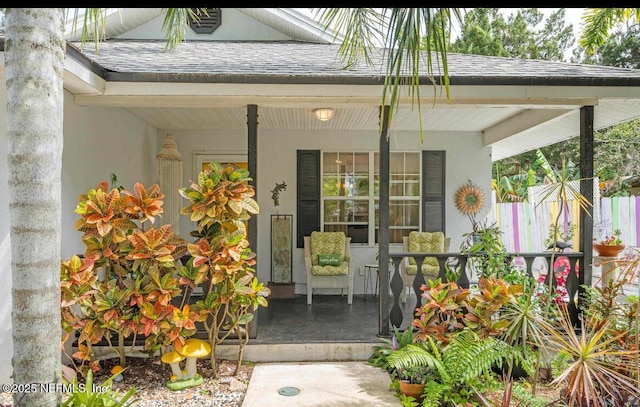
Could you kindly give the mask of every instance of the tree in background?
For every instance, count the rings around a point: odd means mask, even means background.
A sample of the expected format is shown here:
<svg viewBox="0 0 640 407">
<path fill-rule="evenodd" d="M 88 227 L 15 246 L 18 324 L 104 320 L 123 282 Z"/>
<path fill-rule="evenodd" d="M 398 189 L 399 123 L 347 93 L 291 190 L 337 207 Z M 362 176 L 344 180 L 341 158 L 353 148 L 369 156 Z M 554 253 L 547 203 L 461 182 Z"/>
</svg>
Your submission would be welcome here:
<svg viewBox="0 0 640 407">
<path fill-rule="evenodd" d="M 534 8 L 522 9 L 506 18 L 497 8 L 474 8 L 465 14 L 460 36 L 450 47 L 450 51 L 459 53 L 531 59 L 539 59 L 555 61 L 562 61 L 564 57 L 564 51 L 571 47 L 575 42 L 572 25 L 565 25 L 565 12 L 563 8 L 553 13 L 545 20 L 543 14 Z"/>
<path fill-rule="evenodd" d="M 564 23 L 565 9 L 560 9 L 543 21 L 541 13 L 536 9 L 522 9 L 506 18 L 496 8 L 475 8 L 466 13 L 460 36 L 449 48 L 453 52 L 520 58 L 535 58 L 545 60 L 562 61 L 565 50 L 575 43 L 571 26 Z M 640 27 L 638 23 L 638 9 L 590 9 L 585 14 L 584 34 L 580 39 L 580 46 L 574 52 L 571 62 L 640 69 Z M 640 119 L 594 132 L 594 174 L 600 179 L 601 196 L 628 196 L 629 186 L 623 181 L 624 177 L 640 174 L 640 166 L 637 152 L 640 146 Z M 541 183 L 544 176 L 544 170 L 535 164 L 538 159 L 537 151 L 531 151 L 497 161 L 493 165 L 493 186 L 499 201 L 516 202 L 527 200 L 526 191 L 532 182 Z M 540 151 L 554 170 L 561 168 L 563 160 L 576 162 L 579 155 L 578 137 L 541 148 Z"/>
<path fill-rule="evenodd" d="M 640 69 L 640 25 L 630 25 L 625 28 L 620 28 L 616 30 L 606 39 L 604 43 L 591 54 L 587 54 L 586 50 L 582 48 L 576 48 L 571 61 L 577 63 L 611 66 L 636 69 Z"/>
</svg>

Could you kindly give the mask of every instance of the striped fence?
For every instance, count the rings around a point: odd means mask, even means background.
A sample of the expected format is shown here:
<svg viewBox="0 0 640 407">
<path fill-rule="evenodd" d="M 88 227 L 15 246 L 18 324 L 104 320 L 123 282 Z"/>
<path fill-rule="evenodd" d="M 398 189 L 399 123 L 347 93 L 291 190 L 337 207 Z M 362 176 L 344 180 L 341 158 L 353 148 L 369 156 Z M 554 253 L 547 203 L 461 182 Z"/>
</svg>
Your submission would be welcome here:
<svg viewBox="0 0 640 407">
<path fill-rule="evenodd" d="M 559 224 L 566 226 L 571 222 L 576 225 L 572 241 L 573 251 L 580 251 L 578 234 L 580 221 L 579 212 L 579 204 L 575 201 L 571 201 L 569 205 L 561 211 L 558 202 L 524 203 L 496 203 L 493 215 L 497 224 L 503 232 L 503 243 L 507 252 L 540 252 L 546 250 L 545 240 L 550 236 L 550 225 L 554 224 L 559 213 Z M 621 232 L 620 237 L 626 246 L 640 246 L 640 196 L 622 197 L 600 198 L 594 209 L 594 237 L 600 238 L 612 234 L 618 228 Z"/>
</svg>

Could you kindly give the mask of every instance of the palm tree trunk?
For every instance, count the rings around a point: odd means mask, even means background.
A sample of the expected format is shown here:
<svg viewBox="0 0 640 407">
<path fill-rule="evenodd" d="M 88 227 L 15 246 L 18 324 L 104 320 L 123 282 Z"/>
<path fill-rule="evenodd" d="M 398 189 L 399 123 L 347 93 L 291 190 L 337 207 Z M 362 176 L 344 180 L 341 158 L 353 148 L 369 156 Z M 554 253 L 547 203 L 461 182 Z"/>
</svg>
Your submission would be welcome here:
<svg viewBox="0 0 640 407">
<path fill-rule="evenodd" d="M 64 9 L 10 9 L 6 10 L 5 66 L 7 91 L 7 112 L 10 230 L 12 263 L 13 339 L 13 379 L 15 384 L 42 383 L 61 383 L 60 277 L 61 193 L 61 172 L 63 136 L 63 73 L 65 46 L 63 29 Z M 20 406 L 56 406 L 60 400 L 57 393 L 15 394 L 14 403 L 21 399 Z"/>
</svg>

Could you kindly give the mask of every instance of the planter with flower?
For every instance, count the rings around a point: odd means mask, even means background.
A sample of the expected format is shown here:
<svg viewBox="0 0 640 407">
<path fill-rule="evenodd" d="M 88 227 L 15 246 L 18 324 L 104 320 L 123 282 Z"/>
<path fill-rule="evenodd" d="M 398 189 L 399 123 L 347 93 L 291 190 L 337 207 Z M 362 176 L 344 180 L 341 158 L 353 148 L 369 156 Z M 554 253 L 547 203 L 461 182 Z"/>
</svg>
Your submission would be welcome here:
<svg viewBox="0 0 640 407">
<path fill-rule="evenodd" d="M 593 247 L 596 252 L 599 256 L 608 257 L 617 257 L 619 253 L 623 251 L 625 247 L 620 237 L 621 231 L 618 229 L 616 229 L 613 234 L 605 236 L 603 239 L 598 240 L 594 238 Z"/>
</svg>

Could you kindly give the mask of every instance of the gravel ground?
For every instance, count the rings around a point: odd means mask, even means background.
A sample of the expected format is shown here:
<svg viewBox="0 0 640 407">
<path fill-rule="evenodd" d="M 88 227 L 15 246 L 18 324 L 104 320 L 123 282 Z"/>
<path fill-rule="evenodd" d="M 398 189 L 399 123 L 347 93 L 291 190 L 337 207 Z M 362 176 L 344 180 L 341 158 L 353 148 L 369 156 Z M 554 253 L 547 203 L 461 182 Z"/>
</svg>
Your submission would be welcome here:
<svg viewBox="0 0 640 407">
<path fill-rule="evenodd" d="M 212 407 L 216 406 L 235 407 L 241 407 L 253 369 L 253 364 L 242 364 L 237 375 L 233 376 L 236 361 L 222 360 L 217 361 L 218 378 L 214 380 L 208 358 L 197 360 L 197 370 L 204 378 L 203 384 L 186 390 L 178 391 L 171 391 L 165 386 L 171 375 L 171 371 L 168 365 L 160 363 L 159 357 L 145 358 L 132 357 L 127 359 L 127 368 L 123 375 L 123 380 L 113 384 L 113 389 L 117 389 L 123 394 L 134 386 L 136 390 L 134 397 L 139 401 L 133 405 L 139 407 L 173 407 L 177 406 L 186 407 Z M 100 383 L 107 378 L 111 368 L 117 363 L 117 359 L 110 359 L 101 362 L 102 369 L 95 377 L 95 383 Z M 9 407 L 14 405 L 10 393 L 0 393 L 0 407 Z"/>
</svg>

